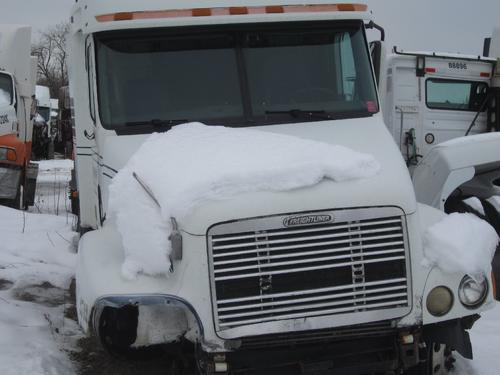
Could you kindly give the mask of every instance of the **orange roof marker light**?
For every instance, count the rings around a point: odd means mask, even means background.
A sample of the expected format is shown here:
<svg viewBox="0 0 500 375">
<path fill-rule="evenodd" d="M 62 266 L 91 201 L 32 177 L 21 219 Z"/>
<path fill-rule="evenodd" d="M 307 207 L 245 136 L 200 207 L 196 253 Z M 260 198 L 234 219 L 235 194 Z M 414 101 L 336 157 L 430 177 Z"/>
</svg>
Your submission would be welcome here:
<svg viewBox="0 0 500 375">
<path fill-rule="evenodd" d="M 369 8 L 364 4 L 357 4 L 344 3 L 340 4 L 327 4 L 323 5 L 319 4 L 303 5 L 262 6 L 246 7 L 231 7 L 203 8 L 179 10 L 141 11 L 115 13 L 100 15 L 95 17 L 98 22 L 106 22 L 132 20 L 138 20 L 168 18 L 195 17 L 224 16 L 255 14 L 299 13 L 336 12 L 365 12 Z"/>
</svg>

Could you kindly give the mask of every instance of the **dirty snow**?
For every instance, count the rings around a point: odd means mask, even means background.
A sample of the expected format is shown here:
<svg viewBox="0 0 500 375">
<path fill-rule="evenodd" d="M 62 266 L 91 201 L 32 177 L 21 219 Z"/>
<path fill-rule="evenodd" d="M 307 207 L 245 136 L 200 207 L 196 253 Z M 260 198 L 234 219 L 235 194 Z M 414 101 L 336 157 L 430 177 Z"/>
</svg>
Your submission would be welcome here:
<svg viewBox="0 0 500 375">
<path fill-rule="evenodd" d="M 40 375 L 74 374 L 74 367 L 63 349 L 71 347 L 70 337 L 78 333 L 76 323 L 64 317 L 64 311 L 67 305 L 67 290 L 76 265 L 75 242 L 78 236 L 72 230 L 71 221 L 64 215 L 57 216 L 24 212 L 0 206 L 0 333 L 0 375 L 17 375 L 21 374 Z M 51 169 L 50 162 L 40 162 L 41 169 L 47 171 Z"/>
<path fill-rule="evenodd" d="M 478 280 L 482 278 L 491 271 L 491 262 L 497 246 L 499 239 L 497 234 L 493 227 L 485 221 L 472 214 L 464 213 L 452 213 L 426 230 L 423 237 L 424 245 L 424 253 L 425 257 L 424 262 L 427 266 L 436 266 L 445 272 L 452 273 L 459 272 L 467 274 Z"/>
<path fill-rule="evenodd" d="M 484 216 L 485 216 L 485 212 L 481 202 L 477 197 L 471 197 L 464 200 L 463 201 L 465 204 L 477 212 Z"/>
<path fill-rule="evenodd" d="M 369 177 L 379 172 L 379 165 L 372 156 L 356 152 L 347 148 L 285 135 L 248 129 L 239 129 L 191 123 L 177 126 L 169 132 L 151 135 L 114 179 L 110 189 L 109 211 L 115 216 L 118 229 L 122 237 L 126 257 L 122 269 L 123 276 L 128 279 L 135 278 L 138 273 L 153 275 L 165 275 L 170 267 L 170 243 L 168 239 L 171 232 L 170 217 L 176 218 L 182 227 L 182 220 L 202 201 L 229 198 L 241 193 L 255 191 L 284 191 L 313 185 L 326 178 L 336 181 L 341 181 Z M 148 186 L 159 203 L 161 210 L 133 177 L 133 171 Z"/>
</svg>

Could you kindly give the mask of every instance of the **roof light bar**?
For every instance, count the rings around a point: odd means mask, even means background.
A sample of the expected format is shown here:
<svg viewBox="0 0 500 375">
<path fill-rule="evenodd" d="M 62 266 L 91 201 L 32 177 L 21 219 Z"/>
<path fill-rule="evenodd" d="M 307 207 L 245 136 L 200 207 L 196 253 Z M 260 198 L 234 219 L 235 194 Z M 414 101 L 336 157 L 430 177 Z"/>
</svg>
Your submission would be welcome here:
<svg viewBox="0 0 500 375">
<path fill-rule="evenodd" d="M 259 14 L 294 13 L 341 12 L 362 12 L 367 11 L 368 7 L 364 4 L 357 4 L 344 3 L 340 4 L 335 4 L 323 5 L 319 4 L 303 5 L 264 6 L 244 7 L 229 7 L 201 8 L 181 10 L 142 11 L 112 13 L 101 15 L 95 17 L 98 22 L 106 22 L 132 20 L 168 18 L 195 17 L 221 16 L 236 15 Z"/>
</svg>

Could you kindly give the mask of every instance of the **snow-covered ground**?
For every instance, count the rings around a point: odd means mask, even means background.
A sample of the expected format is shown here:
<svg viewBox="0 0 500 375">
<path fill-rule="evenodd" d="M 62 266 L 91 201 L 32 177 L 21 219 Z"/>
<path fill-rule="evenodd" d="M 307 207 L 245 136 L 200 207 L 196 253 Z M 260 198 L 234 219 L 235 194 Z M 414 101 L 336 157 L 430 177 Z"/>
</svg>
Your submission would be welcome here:
<svg viewBox="0 0 500 375">
<path fill-rule="evenodd" d="M 72 219 L 66 211 L 67 206 L 65 190 L 66 176 L 71 165 L 70 161 L 45 161 L 40 163 L 41 176 L 40 183 L 40 194 L 37 198 L 37 206 L 33 211 L 42 213 L 34 213 L 24 212 L 0 206 L 0 374 L 4 375 L 45 374 L 50 375 L 74 373 L 74 366 L 71 362 L 65 349 L 74 348 L 79 329 L 74 321 L 65 317 L 65 311 L 70 305 L 68 289 L 73 276 L 76 262 L 75 245 L 77 235 L 72 229 Z M 58 212 L 59 216 L 45 214 Z"/>
<path fill-rule="evenodd" d="M 497 303 L 495 308 L 482 314 L 482 317 L 476 323 L 470 333 L 474 354 L 474 360 L 470 361 L 462 358 L 458 355 L 454 355 L 457 358 L 455 374 L 460 375 L 496 375 L 500 373 L 500 303 Z"/>
<path fill-rule="evenodd" d="M 75 321 L 66 317 L 71 304 L 68 288 L 74 273 L 77 234 L 72 230 L 73 218 L 69 211 L 69 203 L 67 199 L 67 185 L 70 178 L 71 161 L 54 160 L 40 162 L 40 175 L 35 207 L 26 212 L 14 210 L 0 206 L 0 375 L 58 375 L 110 373 L 123 374 L 152 374 L 158 372 L 146 370 L 148 364 L 141 364 L 136 372 L 132 366 L 102 354 L 98 363 L 87 371 L 78 369 L 81 365 L 71 362 L 69 352 L 78 348 L 76 341 L 81 337 Z M 500 303 L 494 309 L 485 313 L 472 329 L 471 334 L 475 357 L 472 362 L 457 356 L 455 375 L 497 375 L 500 368 Z M 82 353 L 86 359 L 96 355 L 91 349 Z M 152 366 L 164 374 L 165 363 Z M 103 372 L 96 372 L 95 368 L 102 368 Z"/>
</svg>

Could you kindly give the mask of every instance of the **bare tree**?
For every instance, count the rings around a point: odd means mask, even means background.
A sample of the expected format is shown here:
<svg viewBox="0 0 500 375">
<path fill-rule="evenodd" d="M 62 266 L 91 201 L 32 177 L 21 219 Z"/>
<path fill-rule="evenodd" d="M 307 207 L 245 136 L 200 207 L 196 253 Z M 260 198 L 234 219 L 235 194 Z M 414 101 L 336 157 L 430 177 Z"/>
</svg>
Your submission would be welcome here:
<svg viewBox="0 0 500 375">
<path fill-rule="evenodd" d="M 32 47 L 32 54 L 38 58 L 38 84 L 44 85 L 49 87 L 51 92 L 51 97 L 57 97 L 60 87 L 68 85 L 67 55 L 66 40 L 70 27 L 68 23 L 60 23 L 59 25 L 52 26 L 41 32 L 38 41 Z"/>
</svg>

